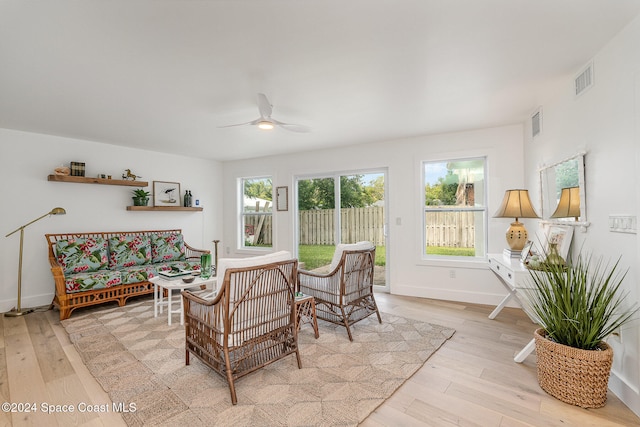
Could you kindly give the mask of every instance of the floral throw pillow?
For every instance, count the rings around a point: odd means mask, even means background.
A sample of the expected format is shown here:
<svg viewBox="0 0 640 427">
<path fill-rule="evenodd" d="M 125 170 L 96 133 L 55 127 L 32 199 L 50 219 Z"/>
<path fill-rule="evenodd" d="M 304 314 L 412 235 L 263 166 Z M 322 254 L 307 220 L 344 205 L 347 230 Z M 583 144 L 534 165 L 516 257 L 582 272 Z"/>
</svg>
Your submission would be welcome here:
<svg viewBox="0 0 640 427">
<path fill-rule="evenodd" d="M 123 267 L 128 267 L 138 265 L 148 264 L 151 260 L 150 245 L 150 240 L 148 236 L 132 235 L 121 234 L 123 235 L 116 236 L 109 238 L 109 264 L 111 269 Z"/>
<path fill-rule="evenodd" d="M 185 259 L 185 248 L 182 234 L 178 233 L 168 233 L 164 234 L 153 234 L 151 238 L 152 258 L 152 264 L 170 261 L 183 260 Z"/>
<path fill-rule="evenodd" d="M 74 238 L 56 241 L 56 255 L 58 263 L 62 266 L 65 274 L 79 273 L 84 272 L 94 272 L 106 268 L 107 264 L 107 244 L 103 237 L 89 237 L 85 238 Z"/>
</svg>

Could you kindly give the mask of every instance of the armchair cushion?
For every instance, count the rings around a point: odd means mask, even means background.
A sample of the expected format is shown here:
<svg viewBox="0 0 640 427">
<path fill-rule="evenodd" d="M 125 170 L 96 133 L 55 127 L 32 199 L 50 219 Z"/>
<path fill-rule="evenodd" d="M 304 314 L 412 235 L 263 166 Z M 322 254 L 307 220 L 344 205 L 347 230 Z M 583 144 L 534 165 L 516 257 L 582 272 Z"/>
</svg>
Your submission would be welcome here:
<svg viewBox="0 0 640 427">
<path fill-rule="evenodd" d="M 95 237 L 77 238 L 64 239 L 56 242 L 56 258 L 58 263 L 62 268 L 65 274 L 69 274 L 87 272 L 94 272 L 106 268 L 108 262 L 107 257 L 107 244 L 104 238 L 100 237 L 94 238 Z"/>
<path fill-rule="evenodd" d="M 149 263 L 151 259 L 150 244 L 150 240 L 148 236 L 125 234 L 115 236 L 108 238 L 109 250 L 109 265 L 110 269 L 143 265 Z"/>
<path fill-rule="evenodd" d="M 373 248 L 374 245 L 368 241 L 362 241 L 357 243 L 349 244 L 339 244 L 337 245 L 331 262 L 329 271 L 333 271 L 338 265 L 341 259 L 343 251 L 347 251 L 364 250 Z"/>
<path fill-rule="evenodd" d="M 287 251 L 280 251 L 269 254 L 245 258 L 220 258 L 217 265 L 216 276 L 218 279 L 218 284 L 221 285 L 225 275 L 226 270 L 230 268 L 243 268 L 272 263 L 275 262 L 290 260 L 292 257 L 291 253 Z"/>
</svg>

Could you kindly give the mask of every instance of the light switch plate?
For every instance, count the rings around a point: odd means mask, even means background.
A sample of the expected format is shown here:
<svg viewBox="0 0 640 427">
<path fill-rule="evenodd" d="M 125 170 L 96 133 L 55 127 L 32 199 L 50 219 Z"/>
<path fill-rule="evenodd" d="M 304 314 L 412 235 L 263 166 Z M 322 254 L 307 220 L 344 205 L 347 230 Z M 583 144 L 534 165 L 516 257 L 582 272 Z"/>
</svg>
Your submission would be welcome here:
<svg viewBox="0 0 640 427">
<path fill-rule="evenodd" d="M 637 234 L 637 217 L 633 215 L 609 215 L 609 230 L 612 232 L 630 233 Z"/>
</svg>

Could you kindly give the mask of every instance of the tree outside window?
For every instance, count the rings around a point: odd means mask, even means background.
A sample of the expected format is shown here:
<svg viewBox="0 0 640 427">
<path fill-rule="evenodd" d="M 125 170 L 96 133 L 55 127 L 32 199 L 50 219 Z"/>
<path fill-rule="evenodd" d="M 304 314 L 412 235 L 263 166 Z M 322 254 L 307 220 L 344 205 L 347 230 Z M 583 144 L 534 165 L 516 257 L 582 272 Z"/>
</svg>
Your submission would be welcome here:
<svg viewBox="0 0 640 427">
<path fill-rule="evenodd" d="M 241 179 L 242 221 L 241 220 L 242 247 L 264 247 L 268 248 L 272 247 L 273 224 L 272 219 L 273 204 L 272 199 L 272 177 L 261 177 L 259 178 L 245 178 Z"/>
</svg>

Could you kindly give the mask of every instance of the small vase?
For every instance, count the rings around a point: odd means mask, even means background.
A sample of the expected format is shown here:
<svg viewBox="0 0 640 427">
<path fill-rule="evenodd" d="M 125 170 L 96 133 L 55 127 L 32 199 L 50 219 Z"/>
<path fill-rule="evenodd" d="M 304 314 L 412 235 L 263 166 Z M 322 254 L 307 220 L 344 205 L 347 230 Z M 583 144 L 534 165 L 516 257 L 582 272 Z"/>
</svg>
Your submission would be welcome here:
<svg viewBox="0 0 640 427">
<path fill-rule="evenodd" d="M 549 243 L 549 252 L 546 258 L 545 263 L 549 265 L 555 265 L 564 266 L 565 264 L 565 260 L 559 255 L 557 247 L 557 243 Z"/>
<path fill-rule="evenodd" d="M 211 265 L 212 259 L 211 254 L 204 254 L 202 255 L 201 256 L 201 272 L 200 277 L 205 280 L 211 277 Z"/>
</svg>

